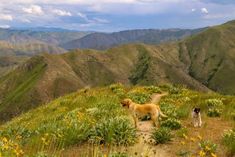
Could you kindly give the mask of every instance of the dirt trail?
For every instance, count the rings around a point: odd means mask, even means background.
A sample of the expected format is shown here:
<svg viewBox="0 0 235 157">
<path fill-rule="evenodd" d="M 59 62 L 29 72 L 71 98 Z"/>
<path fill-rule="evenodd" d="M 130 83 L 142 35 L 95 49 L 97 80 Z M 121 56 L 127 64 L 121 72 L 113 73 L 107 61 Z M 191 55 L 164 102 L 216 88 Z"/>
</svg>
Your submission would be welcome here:
<svg viewBox="0 0 235 157">
<path fill-rule="evenodd" d="M 168 146 L 166 145 L 154 145 L 153 142 L 154 141 L 150 139 L 151 133 L 154 128 L 152 122 L 153 121 L 139 121 L 138 124 L 137 132 L 139 140 L 137 144 L 136 144 L 131 148 L 133 153 L 134 150 L 134 154 L 139 154 L 136 156 L 140 156 L 157 157 L 173 157 Z M 158 104 L 160 101 L 161 97 L 162 97 L 168 94 L 169 93 L 165 93 L 161 94 L 153 94 L 151 98 L 151 103 Z"/>
<path fill-rule="evenodd" d="M 151 133 L 152 130 L 154 129 L 151 121 L 143 121 L 138 123 L 138 129 L 137 133 L 139 137 L 139 141 L 134 147 L 133 145 L 133 150 L 141 156 L 156 157 L 172 157 L 172 155 L 168 146 L 166 145 L 155 145 L 153 144 L 153 140 L 150 139 Z"/>
</svg>

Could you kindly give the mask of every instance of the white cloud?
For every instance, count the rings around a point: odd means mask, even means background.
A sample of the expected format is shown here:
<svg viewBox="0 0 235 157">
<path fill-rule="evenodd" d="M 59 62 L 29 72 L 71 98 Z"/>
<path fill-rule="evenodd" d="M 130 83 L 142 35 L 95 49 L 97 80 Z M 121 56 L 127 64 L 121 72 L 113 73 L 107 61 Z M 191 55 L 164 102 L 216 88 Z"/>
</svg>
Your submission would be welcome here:
<svg viewBox="0 0 235 157">
<path fill-rule="evenodd" d="M 23 10 L 22 8 L 23 12 L 30 14 L 41 15 L 44 13 L 41 7 L 42 6 L 36 5 L 31 5 L 31 6 L 27 8 L 23 8 Z"/>
<path fill-rule="evenodd" d="M 86 14 L 79 12 L 76 14 L 83 19 L 86 23 L 84 23 L 80 24 L 80 27 L 90 27 L 96 25 L 100 25 L 109 23 L 110 22 L 106 19 L 94 17 L 93 18 L 89 18 Z"/>
<path fill-rule="evenodd" d="M 81 24 L 78 26 L 83 27 L 90 27 L 95 25 L 92 23 L 87 23 L 85 24 Z"/>
<path fill-rule="evenodd" d="M 197 10 L 193 8 L 193 9 L 190 10 L 193 12 L 195 12 Z"/>
<path fill-rule="evenodd" d="M 91 22 L 92 21 L 88 19 L 87 15 L 80 12 L 78 12 L 77 15 L 87 22 Z"/>
<path fill-rule="evenodd" d="M 205 14 L 208 14 L 210 12 L 206 9 L 208 8 L 201 8 L 201 12 Z"/>
<path fill-rule="evenodd" d="M 21 22 L 27 23 L 31 23 L 31 20 L 27 19 L 21 19 Z"/>
<path fill-rule="evenodd" d="M 11 27 L 8 25 L 0 25 L 0 28 L 7 29 Z"/>
<path fill-rule="evenodd" d="M 57 15 L 60 16 L 72 16 L 72 13 L 69 12 L 64 10 L 54 9 L 52 12 Z"/>
<path fill-rule="evenodd" d="M 109 21 L 105 19 L 97 18 L 96 17 L 92 19 L 95 20 L 93 21 L 100 23 L 109 23 Z"/>
<path fill-rule="evenodd" d="M 13 19 L 12 15 L 8 14 L 0 14 L 0 20 L 12 21 Z"/>
</svg>

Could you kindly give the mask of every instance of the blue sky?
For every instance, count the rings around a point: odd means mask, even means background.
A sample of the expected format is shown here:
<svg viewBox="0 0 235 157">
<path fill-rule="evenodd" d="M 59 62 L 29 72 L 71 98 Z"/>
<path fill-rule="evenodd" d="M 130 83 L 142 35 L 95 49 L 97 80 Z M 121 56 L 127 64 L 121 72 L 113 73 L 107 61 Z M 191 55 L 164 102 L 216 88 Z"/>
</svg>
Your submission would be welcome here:
<svg viewBox="0 0 235 157">
<path fill-rule="evenodd" d="M 0 9 L 0 28 L 21 27 L 56 27 L 84 31 L 88 30 L 109 32 L 129 29 L 156 28 L 162 29 L 171 28 L 196 28 L 215 25 L 223 23 L 227 21 L 235 19 L 235 0 L 1 0 Z"/>
</svg>

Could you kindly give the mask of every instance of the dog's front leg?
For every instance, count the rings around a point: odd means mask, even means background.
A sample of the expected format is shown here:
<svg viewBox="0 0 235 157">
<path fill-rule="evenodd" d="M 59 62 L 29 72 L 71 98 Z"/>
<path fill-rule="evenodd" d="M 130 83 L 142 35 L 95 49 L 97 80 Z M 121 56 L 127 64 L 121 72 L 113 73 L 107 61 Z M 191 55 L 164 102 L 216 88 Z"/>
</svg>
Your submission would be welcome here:
<svg viewBox="0 0 235 157">
<path fill-rule="evenodd" d="M 133 115 L 133 117 L 136 129 L 138 127 L 137 122 L 138 124 L 138 117 L 135 115 Z"/>
<path fill-rule="evenodd" d="M 197 122 L 196 118 L 193 118 L 193 123 L 194 127 L 197 127 Z"/>
<path fill-rule="evenodd" d="M 199 115 L 199 122 L 198 126 L 201 127 L 202 125 L 201 115 L 200 117 Z"/>
</svg>

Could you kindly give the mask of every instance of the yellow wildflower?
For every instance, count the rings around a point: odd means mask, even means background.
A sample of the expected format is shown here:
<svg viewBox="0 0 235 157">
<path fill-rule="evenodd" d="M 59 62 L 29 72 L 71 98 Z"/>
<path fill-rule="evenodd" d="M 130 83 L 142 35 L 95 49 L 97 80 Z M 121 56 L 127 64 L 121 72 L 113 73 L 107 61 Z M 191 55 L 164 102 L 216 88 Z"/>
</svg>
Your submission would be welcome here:
<svg viewBox="0 0 235 157">
<path fill-rule="evenodd" d="M 211 153 L 211 157 L 217 157 L 217 155 L 213 153 Z"/>
<path fill-rule="evenodd" d="M 59 133 L 58 132 L 58 137 L 61 138 L 63 137 L 63 135 Z"/>
<path fill-rule="evenodd" d="M 187 144 L 183 141 L 180 143 L 183 145 Z"/>
<path fill-rule="evenodd" d="M 46 140 L 46 138 L 42 137 L 41 139 L 44 143 Z"/>
<path fill-rule="evenodd" d="M 194 142 L 197 140 L 194 138 L 190 138 L 191 141 Z"/>
<path fill-rule="evenodd" d="M 200 140 L 202 140 L 202 137 L 199 135 L 196 137 Z"/>
<path fill-rule="evenodd" d="M 5 137 L 3 137 L 2 141 L 6 143 L 8 142 L 7 138 Z"/>
<path fill-rule="evenodd" d="M 18 140 L 20 140 L 22 137 L 23 136 L 17 135 L 16 138 Z"/>
<path fill-rule="evenodd" d="M 188 139 L 188 136 L 184 134 L 183 133 L 183 137 L 186 139 Z"/>
<path fill-rule="evenodd" d="M 206 151 L 210 151 L 212 149 L 208 146 L 206 146 L 205 149 Z"/>
<path fill-rule="evenodd" d="M 105 155 L 104 153 L 104 157 L 107 157 L 106 153 Z"/>
<path fill-rule="evenodd" d="M 199 155 L 200 157 L 204 157 L 206 154 L 202 149 L 199 153 Z"/>
<path fill-rule="evenodd" d="M 2 146 L 3 151 L 4 150 L 8 150 L 9 148 L 8 144 L 6 144 Z"/>
<path fill-rule="evenodd" d="M 15 149 L 14 152 L 16 155 L 17 156 L 19 156 L 23 154 L 24 153 L 23 150 L 19 149 Z"/>
<path fill-rule="evenodd" d="M 2 157 L 1 151 L 0 153 L 0 157 Z"/>
</svg>

